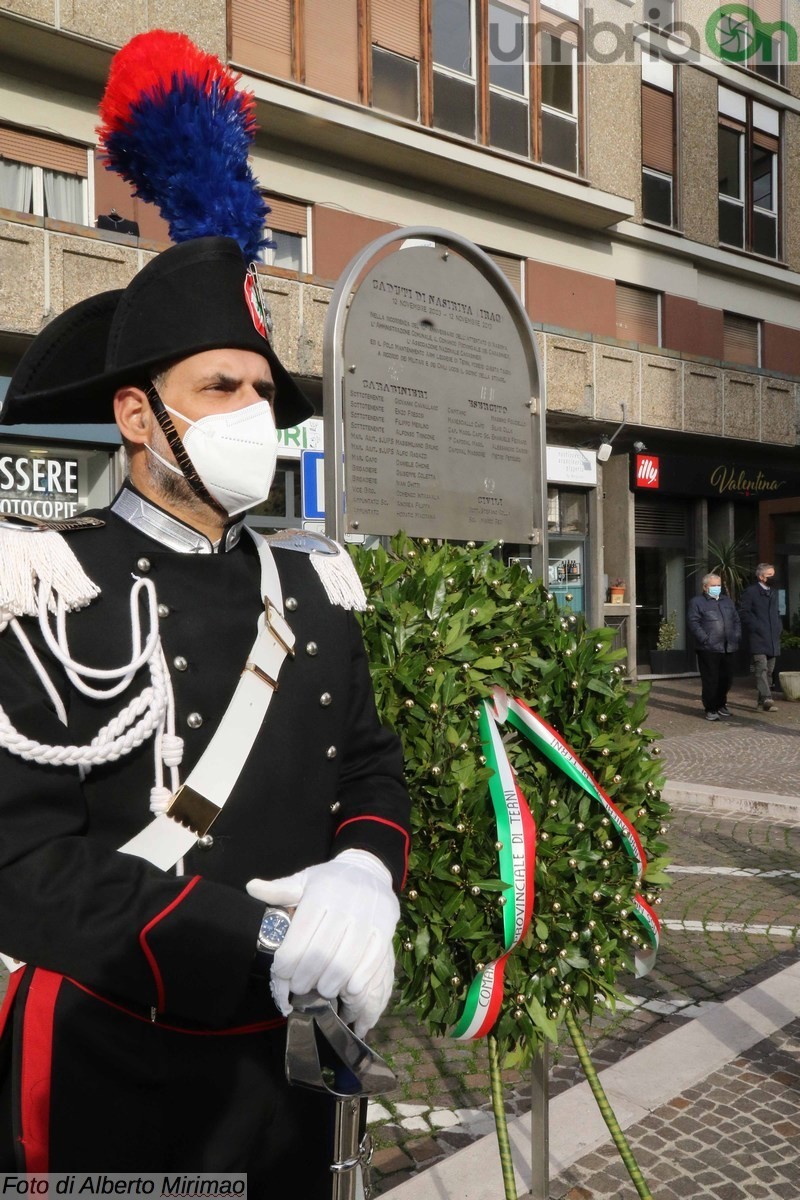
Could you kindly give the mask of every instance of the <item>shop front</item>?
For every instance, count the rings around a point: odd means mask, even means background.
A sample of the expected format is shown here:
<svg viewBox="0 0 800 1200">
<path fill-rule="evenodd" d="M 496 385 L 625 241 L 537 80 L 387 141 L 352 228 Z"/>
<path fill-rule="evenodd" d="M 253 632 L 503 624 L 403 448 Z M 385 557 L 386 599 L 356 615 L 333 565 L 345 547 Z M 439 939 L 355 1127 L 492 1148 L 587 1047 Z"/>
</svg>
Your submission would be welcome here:
<svg viewBox="0 0 800 1200">
<path fill-rule="evenodd" d="M 634 494 L 637 652 L 638 672 L 677 673 L 695 669 L 692 640 L 686 628 L 686 610 L 690 598 L 701 590 L 703 574 L 722 563 L 732 598 L 737 601 L 740 587 L 752 581 L 754 567 L 759 560 L 774 561 L 783 584 L 780 595 L 782 615 L 800 608 L 800 498 L 800 472 L 771 463 L 768 467 L 710 451 L 696 455 L 643 453 L 631 456 L 630 486 Z M 675 652 L 668 661 L 660 653 L 668 648 Z M 765 525 L 765 513 L 772 512 L 772 522 Z"/>
<path fill-rule="evenodd" d="M 590 558 L 590 528 L 595 527 L 590 512 L 596 499 L 597 477 L 596 452 L 573 447 L 548 445 L 546 451 L 547 473 L 548 574 L 547 581 L 548 587 L 562 605 L 574 611 L 589 614 L 597 599 L 593 587 L 593 574 Z"/>
<path fill-rule="evenodd" d="M 104 506 L 112 499 L 120 479 L 119 449 L 117 445 L 100 446 L 34 439 L 19 440 L 10 436 L 0 443 L 0 516 L 45 521 L 62 521 L 78 516 L 86 510 Z M 8 434 L 15 435 L 15 427 L 9 427 Z"/>
</svg>

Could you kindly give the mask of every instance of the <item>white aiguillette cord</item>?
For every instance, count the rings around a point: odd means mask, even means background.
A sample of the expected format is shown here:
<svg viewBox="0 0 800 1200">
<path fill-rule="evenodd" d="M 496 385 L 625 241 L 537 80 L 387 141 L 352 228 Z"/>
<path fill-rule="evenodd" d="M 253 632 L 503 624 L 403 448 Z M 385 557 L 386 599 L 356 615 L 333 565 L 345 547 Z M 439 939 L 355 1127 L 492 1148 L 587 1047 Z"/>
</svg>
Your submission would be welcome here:
<svg viewBox="0 0 800 1200">
<path fill-rule="evenodd" d="M 294 635 L 283 617 L 282 588 L 271 550 L 265 539 L 248 528 L 257 546 L 261 570 L 261 588 L 265 610 L 258 618 L 258 632 L 233 697 L 214 735 L 187 779 L 176 791 L 166 813 L 160 814 L 136 836 L 120 847 L 119 851 L 143 858 L 165 871 L 172 869 L 208 830 L 229 798 L 252 748 L 278 685 L 278 676 L 286 657 L 294 653 Z M 0 953 L 0 959 L 11 973 L 21 969 L 26 963 Z"/>
<path fill-rule="evenodd" d="M 160 814 L 138 834 L 119 848 L 121 852 L 141 857 L 165 871 L 171 869 L 193 848 L 198 838 L 204 837 L 229 798 L 249 756 L 278 685 L 278 676 L 286 657 L 294 654 L 294 635 L 283 616 L 282 589 L 272 553 L 265 539 L 248 529 L 257 546 L 261 567 L 261 587 L 265 608 L 258 621 L 258 633 L 232 699 L 210 742 L 183 784 L 176 791 L 165 813 Z"/>
</svg>

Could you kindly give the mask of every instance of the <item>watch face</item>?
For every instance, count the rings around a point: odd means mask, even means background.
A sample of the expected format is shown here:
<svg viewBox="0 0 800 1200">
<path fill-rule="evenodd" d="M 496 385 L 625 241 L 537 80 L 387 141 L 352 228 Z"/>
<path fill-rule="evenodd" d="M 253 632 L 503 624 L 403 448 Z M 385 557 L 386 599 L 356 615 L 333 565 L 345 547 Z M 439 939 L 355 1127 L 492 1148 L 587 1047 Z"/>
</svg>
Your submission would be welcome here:
<svg viewBox="0 0 800 1200">
<path fill-rule="evenodd" d="M 282 943 L 288 931 L 290 924 L 290 917 L 288 911 L 278 908 L 271 908 L 266 911 L 262 919 L 259 935 L 259 944 L 262 949 L 274 952 Z"/>
</svg>

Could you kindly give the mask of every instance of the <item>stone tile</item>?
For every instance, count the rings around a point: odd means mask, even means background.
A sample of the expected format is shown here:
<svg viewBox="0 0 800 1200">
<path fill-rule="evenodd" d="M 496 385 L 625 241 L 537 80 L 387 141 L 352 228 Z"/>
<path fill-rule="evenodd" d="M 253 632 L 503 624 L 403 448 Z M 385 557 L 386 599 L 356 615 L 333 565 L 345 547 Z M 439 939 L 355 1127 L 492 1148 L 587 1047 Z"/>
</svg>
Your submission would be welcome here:
<svg viewBox="0 0 800 1200">
<path fill-rule="evenodd" d="M 412 1165 L 412 1160 L 409 1155 L 399 1148 L 394 1147 L 376 1150 L 373 1156 L 373 1167 L 383 1174 L 390 1174 Z"/>
<path fill-rule="evenodd" d="M 443 1152 L 437 1141 L 432 1138 L 425 1138 L 407 1143 L 405 1149 L 413 1158 L 418 1164 L 425 1163 L 429 1163 L 434 1160 L 443 1157 Z"/>
</svg>

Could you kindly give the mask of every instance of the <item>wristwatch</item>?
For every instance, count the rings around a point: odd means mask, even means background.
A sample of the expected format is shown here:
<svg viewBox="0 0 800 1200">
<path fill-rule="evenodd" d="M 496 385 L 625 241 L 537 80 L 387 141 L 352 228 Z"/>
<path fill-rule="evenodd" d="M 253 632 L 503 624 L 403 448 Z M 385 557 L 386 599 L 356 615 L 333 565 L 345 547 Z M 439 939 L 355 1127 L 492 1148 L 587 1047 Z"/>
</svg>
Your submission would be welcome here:
<svg viewBox="0 0 800 1200">
<path fill-rule="evenodd" d="M 257 951 L 262 954 L 273 955 L 280 946 L 285 938 L 291 922 L 291 913 L 285 908 L 277 906 L 268 906 L 264 912 L 257 940 Z"/>
</svg>

